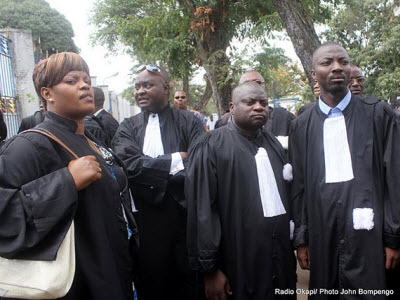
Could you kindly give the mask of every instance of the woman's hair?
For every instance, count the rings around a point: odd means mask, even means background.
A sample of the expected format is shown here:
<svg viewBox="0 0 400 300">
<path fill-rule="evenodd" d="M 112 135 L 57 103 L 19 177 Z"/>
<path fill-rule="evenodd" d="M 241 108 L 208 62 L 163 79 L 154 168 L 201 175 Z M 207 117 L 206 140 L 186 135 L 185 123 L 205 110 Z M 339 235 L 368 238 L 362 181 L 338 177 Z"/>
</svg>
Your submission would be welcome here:
<svg viewBox="0 0 400 300">
<path fill-rule="evenodd" d="M 33 74 L 33 80 L 36 91 L 46 109 L 47 109 L 47 104 L 46 100 L 42 97 L 41 92 L 41 87 L 52 87 L 60 83 L 67 74 L 72 71 L 82 71 L 86 73 L 90 76 L 89 69 L 87 64 L 82 57 L 75 53 L 69 52 L 60 52 L 62 53 L 53 54 L 48 58 L 39 62 L 34 69 Z"/>
</svg>

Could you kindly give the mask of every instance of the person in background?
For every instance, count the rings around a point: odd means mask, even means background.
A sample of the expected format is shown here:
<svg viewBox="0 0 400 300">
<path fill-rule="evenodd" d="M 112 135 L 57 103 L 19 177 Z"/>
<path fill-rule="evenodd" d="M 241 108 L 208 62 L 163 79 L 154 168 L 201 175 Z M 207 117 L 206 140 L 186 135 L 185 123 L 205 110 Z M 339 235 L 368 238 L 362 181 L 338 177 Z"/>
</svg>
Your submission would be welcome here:
<svg viewBox="0 0 400 300">
<path fill-rule="evenodd" d="M 184 182 L 188 149 L 205 130 L 200 121 L 191 111 L 170 108 L 168 99 L 170 90 L 168 73 L 157 66 L 149 65 L 142 68 L 136 78 L 135 86 L 136 90 L 135 99 L 142 112 L 123 121 L 119 127 L 113 141 L 113 148 L 126 165 L 130 185 L 138 211 L 136 213 L 140 236 L 138 279 L 135 283 L 139 299 L 155 300 L 164 299 L 183 300 L 194 299 L 197 285 L 197 278 L 195 273 L 190 269 L 187 258 L 186 235 L 186 201 L 184 193 Z"/>
<path fill-rule="evenodd" d="M 363 97 L 363 92 L 365 83 L 365 79 L 360 69 L 357 65 L 352 64 L 351 67 L 351 79 L 349 85 L 349 89 L 352 94 L 358 96 Z"/>
<path fill-rule="evenodd" d="M 96 116 L 92 114 L 85 117 L 85 129 L 91 133 L 95 137 L 100 141 L 102 141 L 109 149 L 111 146 L 111 140 L 109 139 L 113 137 L 114 121 L 116 120 L 103 109 L 103 111 L 100 111 L 100 115 L 102 115 L 103 120 L 107 120 L 105 121 L 112 125 L 108 130 L 100 119 Z M 104 102 L 104 95 L 103 91 L 99 88 L 93 86 L 94 96 L 94 100 L 95 104 L 102 107 Z M 109 118 L 113 118 L 110 121 Z"/>
<path fill-rule="evenodd" d="M 60 145 L 42 134 L 31 132 L 20 133 L 0 150 L 0 256 L 11 259 L 54 260 L 58 249 L 73 220 L 75 228 L 75 259 L 76 263 L 74 280 L 68 293 L 60 299 L 67 300 L 85 299 L 92 300 L 131 300 L 133 296 L 132 283 L 132 260 L 130 249 L 137 237 L 137 232 L 133 217 L 127 177 L 120 160 L 84 130 L 84 117 L 94 111 L 94 102 L 89 70 L 87 64 L 77 53 L 61 52 L 37 63 L 33 73 L 33 79 L 36 91 L 47 109 L 45 120 L 34 129 L 46 130 L 54 135 L 80 157 L 76 160 Z"/>
<path fill-rule="evenodd" d="M 95 109 L 94 116 L 100 120 L 101 124 L 103 124 L 106 132 L 108 143 L 112 143 L 111 142 L 118 128 L 119 124 L 117 120 L 109 113 L 105 110 L 103 106 L 104 106 L 105 97 L 103 92 L 102 89 L 101 89 L 97 87 L 93 87 L 95 102 Z"/>
<path fill-rule="evenodd" d="M 203 115 L 199 112 L 195 110 L 191 109 L 188 108 L 188 103 L 189 99 L 188 99 L 185 91 L 181 90 L 177 90 L 175 93 L 174 98 L 174 105 L 176 109 L 185 110 L 187 110 L 193 113 L 201 122 L 204 128 L 205 130 L 206 128 L 206 122 Z"/>
<path fill-rule="evenodd" d="M 41 123 L 44 121 L 45 112 L 44 105 L 42 102 L 40 105 L 40 110 L 35 112 L 33 115 L 23 118 L 20 125 L 18 132 L 19 133 L 32 128 Z"/>
<path fill-rule="evenodd" d="M 215 128 L 216 120 L 215 122 L 214 117 L 212 113 L 209 117 L 209 121 L 207 122 L 208 130 L 209 131 L 214 130 Z"/>
</svg>

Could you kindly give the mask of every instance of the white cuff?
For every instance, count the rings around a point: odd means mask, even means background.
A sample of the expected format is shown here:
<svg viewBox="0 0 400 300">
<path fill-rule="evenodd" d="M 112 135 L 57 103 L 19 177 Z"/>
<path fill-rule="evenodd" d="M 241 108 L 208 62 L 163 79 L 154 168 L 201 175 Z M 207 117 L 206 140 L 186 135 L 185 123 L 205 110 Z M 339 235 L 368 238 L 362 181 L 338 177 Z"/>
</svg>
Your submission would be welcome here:
<svg viewBox="0 0 400 300">
<path fill-rule="evenodd" d="M 172 153 L 171 156 L 172 160 L 171 161 L 170 174 L 173 175 L 177 174 L 179 171 L 184 170 L 184 166 L 182 158 L 179 152 L 174 152 L 176 153 Z"/>
</svg>

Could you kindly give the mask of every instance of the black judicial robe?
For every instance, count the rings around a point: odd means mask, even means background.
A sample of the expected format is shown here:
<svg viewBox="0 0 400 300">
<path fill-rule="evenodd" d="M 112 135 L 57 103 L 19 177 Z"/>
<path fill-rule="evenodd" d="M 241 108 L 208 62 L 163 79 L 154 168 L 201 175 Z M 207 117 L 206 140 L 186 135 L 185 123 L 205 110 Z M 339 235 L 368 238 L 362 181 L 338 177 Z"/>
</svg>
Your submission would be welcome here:
<svg viewBox="0 0 400 300">
<path fill-rule="evenodd" d="M 193 299 L 195 291 L 194 283 L 195 275 L 190 269 L 187 261 L 186 240 L 186 214 L 184 208 L 186 204 L 184 196 L 184 186 L 185 170 L 179 172 L 173 176 L 169 174 L 171 163 L 171 153 L 180 152 L 187 152 L 189 147 L 205 130 L 199 119 L 189 111 L 172 109 L 168 106 L 159 114 L 160 130 L 165 154 L 154 158 L 144 155 L 142 151 L 149 113 L 144 111 L 137 115 L 124 120 L 118 129 L 113 141 L 113 148 L 126 165 L 130 184 L 137 210 L 136 217 L 140 234 L 139 263 L 138 278 L 135 282 L 139 298 L 148 299 Z"/>
<path fill-rule="evenodd" d="M 97 118 L 101 121 L 105 128 L 107 135 L 108 141 L 110 141 L 111 142 L 119 126 L 119 124 L 117 120 L 109 113 L 105 110 L 103 109 L 97 116 Z"/>
<path fill-rule="evenodd" d="M 84 120 L 85 124 L 85 130 L 89 131 L 96 139 L 100 141 L 109 148 L 111 147 L 111 139 L 110 141 L 104 125 L 96 116 L 92 115 L 88 116 L 86 116 Z"/>
<path fill-rule="evenodd" d="M 326 117 L 320 109 L 318 104 L 307 110 L 293 122 L 289 152 L 294 172 L 291 202 L 295 225 L 294 246 L 309 245 L 310 253 L 310 288 L 343 289 L 352 289 L 380 290 L 387 288 L 386 284 L 384 247 L 400 248 L 400 154 L 400 122 L 388 105 L 374 98 L 360 98 L 353 95 L 349 104 L 343 112 L 345 119 L 354 175 L 354 179 L 346 182 L 334 183 L 325 183 L 325 170 L 323 140 L 323 127 Z M 370 231 L 353 229 L 352 213 L 354 208 L 372 208 L 374 213 L 374 227 Z M 384 296 L 363 295 L 363 299 L 384 299 Z M 343 295 L 342 299 L 357 299 L 359 295 Z M 314 298 L 327 299 L 327 295 L 319 294 Z"/>
<path fill-rule="evenodd" d="M 295 117 L 292 113 L 288 111 L 284 108 L 279 107 L 277 108 L 273 108 L 269 107 L 269 118 L 266 125 L 266 128 L 276 136 L 288 136 L 290 131 L 291 121 L 296 118 Z"/>
<path fill-rule="evenodd" d="M 36 111 L 33 115 L 23 118 L 20 125 L 18 132 L 19 133 L 26 130 L 30 129 L 43 122 L 44 120 L 44 114 L 40 111 Z"/>
<path fill-rule="evenodd" d="M 46 260 L 53 260 L 71 222 L 74 218 L 75 230 L 76 266 L 74 281 L 70 290 L 63 299 L 105 299 L 118 299 L 123 300 L 132 299 L 132 262 L 129 252 L 129 243 L 127 230 L 121 207 L 120 187 L 113 177 L 106 163 L 99 154 L 91 149 L 85 137 L 75 134 L 77 123 L 47 111 L 45 121 L 38 126 L 53 133 L 80 157 L 88 155 L 95 155 L 102 168 L 102 178 L 81 191 L 77 193 L 73 179 L 67 167 L 72 157 L 57 143 L 38 133 L 24 133 L 9 141 L 0 152 L 0 255 L 9 258 L 20 258 Z"/>
<path fill-rule="evenodd" d="M 170 196 L 176 201 L 185 207 L 183 190 L 184 176 L 185 170 L 173 176 L 169 175 L 171 163 L 171 154 L 177 152 L 187 152 L 189 147 L 201 133 L 205 132 L 204 128 L 199 120 L 189 111 L 171 109 L 168 105 L 159 115 L 160 128 L 162 141 L 164 148 L 164 155 L 154 158 L 144 155 L 142 151 L 149 113 L 145 111 L 137 115 L 124 120 L 119 127 L 112 144 L 115 151 L 125 164 L 127 168 L 130 182 L 135 198 L 138 202 L 138 207 L 142 201 L 153 205 L 161 204 L 164 200 L 167 193 Z"/>
<path fill-rule="evenodd" d="M 204 272 L 220 268 L 229 279 L 233 294 L 233 299 L 256 299 L 293 298 L 296 296 L 280 296 L 275 293 L 275 289 L 295 289 L 295 261 L 290 239 L 287 185 L 283 178 L 283 167 L 286 160 L 284 151 L 279 142 L 271 133 L 259 131 L 257 138 L 250 138 L 241 133 L 233 123 L 229 121 L 228 125 L 208 133 L 200 138 L 194 147 L 190 151 L 185 190 L 188 201 L 188 247 L 190 263 L 194 269 Z M 287 214 L 268 218 L 264 218 L 259 188 L 255 157 L 259 147 L 264 147 L 268 153 L 275 176 L 279 192 Z"/>
</svg>

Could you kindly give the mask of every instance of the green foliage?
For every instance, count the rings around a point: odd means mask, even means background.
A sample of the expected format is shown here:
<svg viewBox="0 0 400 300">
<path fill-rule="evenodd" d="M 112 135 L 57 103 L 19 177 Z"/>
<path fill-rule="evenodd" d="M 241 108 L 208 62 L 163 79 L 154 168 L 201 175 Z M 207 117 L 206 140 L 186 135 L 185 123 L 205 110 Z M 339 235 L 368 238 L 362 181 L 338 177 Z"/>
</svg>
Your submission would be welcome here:
<svg viewBox="0 0 400 300">
<path fill-rule="evenodd" d="M 351 60 L 358 65 L 364 72 L 366 79 L 364 94 L 368 95 L 372 95 L 385 100 L 393 98 L 400 93 L 400 55 L 399 47 L 400 37 L 400 0 L 371 0 L 361 1 L 349 0 L 347 1 L 342 1 L 342 7 L 332 21 L 330 25 L 330 29 L 324 33 L 327 39 L 336 41 L 340 43 L 348 50 Z"/>
<path fill-rule="evenodd" d="M 297 64 L 294 64 L 292 60 L 284 54 L 284 50 L 280 48 L 264 48 L 263 52 L 255 54 L 252 60 L 252 68 L 257 71 L 263 76 L 266 83 L 266 89 L 270 98 L 275 99 L 285 97 L 291 97 L 298 96 L 304 93 L 309 87 L 305 73 L 299 68 Z"/>
<path fill-rule="evenodd" d="M 33 40 L 36 50 L 48 51 L 50 54 L 58 51 L 61 52 L 63 51 L 78 52 L 73 40 L 74 33 L 70 22 L 56 10 L 51 8 L 45 0 L 0 0 L 0 28 L 31 29 Z M 40 46 L 39 43 L 39 36 L 40 38 Z"/>
<path fill-rule="evenodd" d="M 140 64 L 157 63 L 168 66 L 168 70 L 173 77 L 182 77 L 191 73 L 193 63 L 195 58 L 193 44 L 193 39 L 189 33 L 190 21 L 179 6 L 173 1 L 116 0 L 101 0 L 96 3 L 91 21 L 99 28 L 93 37 L 93 40 L 112 49 L 118 47 L 121 43 L 128 47 L 128 51 L 139 60 Z"/>
</svg>

